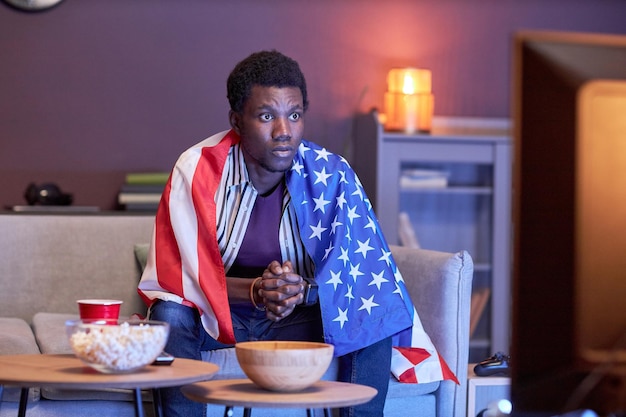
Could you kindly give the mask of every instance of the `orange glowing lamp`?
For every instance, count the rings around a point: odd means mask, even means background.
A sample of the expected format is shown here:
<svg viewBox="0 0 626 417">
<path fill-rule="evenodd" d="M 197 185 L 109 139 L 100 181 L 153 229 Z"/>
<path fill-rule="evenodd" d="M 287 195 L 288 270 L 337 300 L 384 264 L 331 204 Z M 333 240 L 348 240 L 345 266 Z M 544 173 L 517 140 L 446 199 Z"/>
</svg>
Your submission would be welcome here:
<svg viewBox="0 0 626 417">
<path fill-rule="evenodd" d="M 387 91 L 384 98 L 385 110 L 385 129 L 391 131 L 402 131 L 408 134 L 418 132 L 430 132 L 432 125 L 432 121 L 434 106 L 434 97 L 431 91 L 431 70 L 412 68 L 394 68 L 389 71 L 387 79 Z"/>
</svg>

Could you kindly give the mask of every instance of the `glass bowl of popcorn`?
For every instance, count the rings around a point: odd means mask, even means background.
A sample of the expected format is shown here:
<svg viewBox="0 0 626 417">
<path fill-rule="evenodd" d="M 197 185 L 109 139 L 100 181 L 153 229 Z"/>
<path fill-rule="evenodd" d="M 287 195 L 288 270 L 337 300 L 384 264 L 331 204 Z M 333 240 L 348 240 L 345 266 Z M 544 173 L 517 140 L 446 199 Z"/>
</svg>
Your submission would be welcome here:
<svg viewBox="0 0 626 417">
<path fill-rule="evenodd" d="M 89 366 L 102 373 L 123 373 L 134 372 L 152 363 L 163 350 L 166 344 L 169 333 L 169 326 L 166 322 L 143 320 L 118 320 L 115 324 L 108 320 L 72 320 L 66 322 L 66 329 L 70 345 L 76 356 Z"/>
</svg>

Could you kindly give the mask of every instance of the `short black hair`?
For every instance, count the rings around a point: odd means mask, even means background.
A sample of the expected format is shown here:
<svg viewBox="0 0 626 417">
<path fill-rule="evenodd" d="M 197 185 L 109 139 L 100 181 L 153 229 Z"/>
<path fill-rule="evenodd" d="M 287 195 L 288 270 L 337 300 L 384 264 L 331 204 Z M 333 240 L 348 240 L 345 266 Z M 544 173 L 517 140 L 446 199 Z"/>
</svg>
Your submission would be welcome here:
<svg viewBox="0 0 626 417">
<path fill-rule="evenodd" d="M 252 87 L 256 85 L 267 87 L 296 87 L 301 90 L 303 101 L 303 110 L 307 111 L 308 105 L 307 89 L 305 78 L 296 61 L 275 50 L 255 52 L 237 64 L 230 74 L 227 81 L 227 97 L 232 111 L 241 113 L 245 102 L 250 96 Z"/>
</svg>

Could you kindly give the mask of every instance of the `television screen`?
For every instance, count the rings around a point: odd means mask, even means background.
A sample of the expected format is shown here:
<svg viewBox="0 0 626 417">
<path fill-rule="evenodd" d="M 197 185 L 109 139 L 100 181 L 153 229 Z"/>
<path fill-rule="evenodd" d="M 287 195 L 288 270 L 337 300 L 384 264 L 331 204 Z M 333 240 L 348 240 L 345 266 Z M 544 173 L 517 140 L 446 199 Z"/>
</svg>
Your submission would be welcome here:
<svg viewBox="0 0 626 417">
<path fill-rule="evenodd" d="M 515 141 L 513 207 L 514 251 L 511 361 L 512 371 L 511 393 L 514 412 L 519 415 L 552 415 L 574 410 L 591 409 L 602 415 L 623 415 L 626 410 L 626 36 L 577 33 L 537 32 L 516 33 L 514 44 L 513 89 L 514 133 Z"/>
</svg>

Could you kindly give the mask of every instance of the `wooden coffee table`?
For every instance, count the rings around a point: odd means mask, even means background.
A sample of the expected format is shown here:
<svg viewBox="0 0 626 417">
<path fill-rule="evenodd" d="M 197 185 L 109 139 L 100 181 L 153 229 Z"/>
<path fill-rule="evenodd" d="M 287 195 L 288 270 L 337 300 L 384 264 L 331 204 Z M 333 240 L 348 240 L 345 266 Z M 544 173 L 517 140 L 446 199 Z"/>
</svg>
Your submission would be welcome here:
<svg viewBox="0 0 626 417">
<path fill-rule="evenodd" d="M 307 408 L 307 415 L 312 415 L 312 409 L 323 408 L 326 416 L 330 417 L 330 409 L 353 406 L 368 402 L 377 394 L 377 390 L 369 386 L 333 381 L 319 381 L 313 385 L 303 390 L 295 392 L 273 392 L 258 387 L 248 379 L 238 379 L 234 380 L 215 380 L 196 383 L 182 387 L 183 394 L 192 401 L 222 405 L 226 407 L 224 417 L 228 416 L 234 406 L 244 407 L 244 416 L 250 417 L 252 407 L 267 408 Z"/>
<path fill-rule="evenodd" d="M 134 390 L 135 409 L 137 417 L 143 417 L 144 413 L 141 393 L 141 389 L 152 389 L 154 396 L 154 405 L 157 416 L 161 416 L 159 388 L 179 386 L 209 379 L 218 371 L 219 367 L 215 364 L 188 359 L 176 358 L 170 366 L 148 366 L 132 373 L 112 374 L 101 373 L 87 366 L 72 354 L 63 355 L 37 354 L 27 355 L 0 355 L 0 384 L 22 387 L 18 417 L 25 417 L 29 387 L 40 387 L 64 389 L 86 389 L 125 388 Z"/>
</svg>

